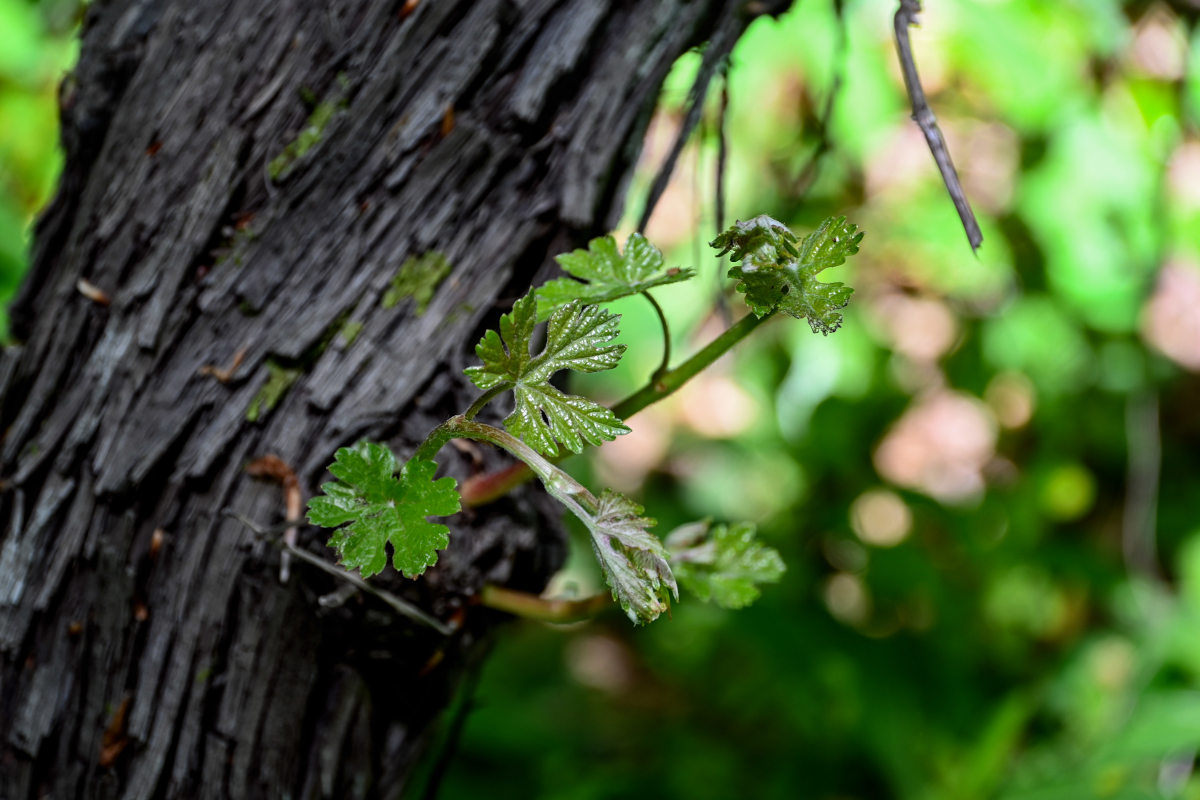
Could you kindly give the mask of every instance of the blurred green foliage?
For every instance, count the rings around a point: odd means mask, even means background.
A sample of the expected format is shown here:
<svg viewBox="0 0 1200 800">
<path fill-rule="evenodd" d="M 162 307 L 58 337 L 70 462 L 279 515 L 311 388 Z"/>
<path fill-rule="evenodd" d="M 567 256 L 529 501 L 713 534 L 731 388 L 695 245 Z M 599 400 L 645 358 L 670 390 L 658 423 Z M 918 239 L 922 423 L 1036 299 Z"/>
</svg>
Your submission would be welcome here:
<svg viewBox="0 0 1200 800">
<path fill-rule="evenodd" d="M 74 33 L 80 2 L 56 0 L 0 0 L 0 342 L 7 337 L 7 317 L 4 309 L 14 293 L 28 261 L 29 231 L 33 216 L 49 198 L 61 167 L 61 153 L 58 146 L 57 90 L 60 79 L 77 58 L 77 44 Z"/>
<path fill-rule="evenodd" d="M 805 234 L 826 216 L 846 214 L 869 233 L 843 279 L 856 290 L 841 330 L 826 338 L 783 318 L 674 398 L 629 420 L 635 432 L 604 447 L 589 465 L 593 483 L 636 492 L 663 531 L 695 518 L 750 519 L 787 562 L 788 572 L 750 608 L 732 614 L 698 602 L 681 602 L 672 619 L 634 630 L 618 613 L 568 628 L 516 623 L 505 631 L 486 665 L 440 796 L 505 798 L 872 798 L 935 799 L 1200 798 L 1200 412 L 1200 28 L 1189 4 L 1106 0 L 930 0 L 913 40 L 921 74 L 983 228 L 985 245 L 973 256 L 909 113 L 890 39 L 892 0 L 805 0 L 780 20 L 758 20 L 730 60 L 726 220 L 770 213 Z M 55 84 L 75 55 L 70 35 L 78 4 L 0 0 L 0 301 L 9 297 L 25 263 L 29 220 L 48 195 L 57 172 Z M 704 243 L 713 237 L 718 98 L 713 95 L 704 122 L 646 232 L 674 265 L 699 268 L 697 280 L 656 290 L 676 331 L 694 350 L 721 330 L 723 311 L 741 306 Z M 677 127 L 698 56 L 684 58 L 666 87 L 632 196 L 639 199 Z M 657 367 L 656 347 L 636 347 L 613 372 L 582 382 L 593 395 L 617 400 Z M 643 300 L 619 300 L 625 341 L 657 341 L 657 320 Z M 552 589 L 588 595 L 602 586 L 585 545 Z"/>
<path fill-rule="evenodd" d="M 733 613 L 681 602 L 670 620 L 634 631 L 615 614 L 576 627 L 513 625 L 486 666 L 441 796 L 577 798 L 1200 798 L 1200 499 L 1200 30 L 1165 4 L 1106 0 L 929 2 L 913 38 L 919 69 L 983 228 L 985 245 L 973 256 L 908 108 L 891 41 L 893 2 L 808 0 L 779 20 L 758 20 L 731 58 L 726 223 L 767 212 L 805 233 L 825 216 L 846 214 L 868 233 L 844 280 L 856 289 L 842 328 L 827 338 L 780 319 L 672 400 L 629 420 L 634 433 L 604 447 L 592 463 L 593 483 L 635 491 L 664 529 L 697 517 L 754 520 L 789 569 L 751 608 Z M 722 328 L 720 304 L 744 314 L 704 242 L 713 238 L 718 99 L 714 91 L 705 121 L 646 232 L 674 265 L 699 269 L 698 280 L 655 291 L 675 327 L 697 348 Z M 631 194 L 636 206 L 678 125 L 699 56 L 681 61 L 647 139 L 644 173 Z M 595 395 L 616 399 L 635 389 L 655 367 L 655 347 L 633 347 L 618 370 L 581 381 Z M 644 300 L 616 302 L 628 343 L 658 340 L 657 323 Z M 554 583 L 556 592 L 586 594 L 600 585 L 582 558 Z"/>
</svg>

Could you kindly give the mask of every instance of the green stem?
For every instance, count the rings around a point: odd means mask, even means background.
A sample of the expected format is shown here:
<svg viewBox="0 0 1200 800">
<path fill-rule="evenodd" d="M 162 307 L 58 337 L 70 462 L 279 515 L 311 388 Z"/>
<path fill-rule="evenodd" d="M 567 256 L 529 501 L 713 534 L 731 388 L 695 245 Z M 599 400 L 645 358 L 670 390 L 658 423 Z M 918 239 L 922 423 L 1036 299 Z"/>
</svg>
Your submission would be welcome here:
<svg viewBox="0 0 1200 800">
<path fill-rule="evenodd" d="M 647 290 L 641 293 L 652 306 L 656 313 L 660 322 L 663 338 L 663 352 L 661 361 L 659 366 L 651 376 L 650 381 L 654 382 L 669 371 L 671 356 L 671 342 L 669 326 L 663 309 Z"/>
<path fill-rule="evenodd" d="M 464 414 L 465 419 L 469 420 L 473 420 L 478 413 L 493 399 L 512 387 L 505 384 L 500 384 L 487 391 L 475 400 Z"/>
<path fill-rule="evenodd" d="M 598 506 L 598 500 L 589 490 L 538 452 L 507 432 L 492 426 L 472 421 L 460 415 L 451 418 L 434 429 L 414 453 L 414 457 L 432 461 L 437 453 L 446 442 L 453 438 L 462 438 L 482 441 L 505 450 L 523 462 L 543 483 L 548 493 L 589 526 Z"/>
<path fill-rule="evenodd" d="M 430 431 L 414 452 L 411 458 L 415 460 L 435 461 L 437 454 L 441 449 L 454 435 L 449 428 L 450 422 L 456 418 L 451 418 Z"/>
<path fill-rule="evenodd" d="M 704 348 L 675 369 L 667 372 L 615 406 L 612 411 L 620 419 L 627 419 L 650 405 L 663 399 L 676 391 L 690 379 L 717 360 L 764 322 L 773 316 L 773 312 L 760 318 L 751 313 L 729 328 Z M 526 482 L 532 475 L 529 469 L 517 464 L 495 473 L 470 479 L 461 486 L 462 503 L 467 507 L 476 507 L 490 503 Z"/>
<path fill-rule="evenodd" d="M 773 312 L 762 317 L 749 314 L 736 323 L 682 364 L 653 380 L 640 390 L 614 406 L 612 411 L 620 420 L 628 419 L 645 408 L 663 399 L 676 391 L 697 374 L 708 367 L 774 314 Z"/>
<path fill-rule="evenodd" d="M 562 624 L 589 619 L 613 604 L 611 595 L 600 594 L 574 600 L 559 598 L 546 598 L 485 583 L 480 592 L 479 601 L 483 606 L 504 611 L 522 617 L 546 622 Z"/>
</svg>

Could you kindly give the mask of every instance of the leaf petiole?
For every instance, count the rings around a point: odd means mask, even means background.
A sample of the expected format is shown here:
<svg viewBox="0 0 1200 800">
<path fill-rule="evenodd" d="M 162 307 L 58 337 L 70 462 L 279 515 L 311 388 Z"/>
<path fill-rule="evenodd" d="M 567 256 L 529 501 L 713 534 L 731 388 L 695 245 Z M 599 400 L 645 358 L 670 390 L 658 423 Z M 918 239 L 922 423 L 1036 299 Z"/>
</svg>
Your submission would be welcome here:
<svg viewBox="0 0 1200 800">
<path fill-rule="evenodd" d="M 509 389 L 506 385 L 497 385 L 485 392 L 476 399 L 463 415 L 467 420 L 471 420 L 493 399 Z"/>
<path fill-rule="evenodd" d="M 640 293 L 650 303 L 657 315 L 661 325 L 663 340 L 663 352 L 661 361 L 659 366 L 651 376 L 650 380 L 651 384 L 658 380 L 669 371 L 671 356 L 671 339 L 669 325 L 661 306 L 648 291 L 644 291 Z"/>
<path fill-rule="evenodd" d="M 615 603 L 610 594 L 599 594 L 577 599 L 547 598 L 486 583 L 481 589 L 478 600 L 481 605 L 525 618 L 556 624 L 565 624 L 589 619 L 611 606 Z"/>
<path fill-rule="evenodd" d="M 440 449 L 452 438 L 462 438 L 485 442 L 505 450 L 525 464 L 532 474 L 537 475 L 551 495 L 578 516 L 585 517 L 594 514 L 598 506 L 598 500 L 589 490 L 545 457 L 516 437 L 501 429 L 466 419 L 465 415 L 458 415 L 447 420 L 430 432 L 414 454 L 414 458 L 426 458 L 432 460 Z"/>
</svg>

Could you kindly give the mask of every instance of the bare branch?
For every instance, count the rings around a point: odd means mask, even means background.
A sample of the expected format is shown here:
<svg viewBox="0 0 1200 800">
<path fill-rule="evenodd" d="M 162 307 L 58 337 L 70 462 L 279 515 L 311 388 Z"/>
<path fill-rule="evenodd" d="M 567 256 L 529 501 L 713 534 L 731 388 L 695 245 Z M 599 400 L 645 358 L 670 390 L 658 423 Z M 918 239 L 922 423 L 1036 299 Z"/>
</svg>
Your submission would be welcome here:
<svg viewBox="0 0 1200 800">
<path fill-rule="evenodd" d="M 651 186 L 637 230 L 644 233 L 658 202 L 669 183 L 679 156 L 701 117 L 709 85 L 714 76 L 724 67 L 729 54 L 737 40 L 738 25 L 731 23 L 736 13 L 735 7 L 731 6 L 724 12 L 729 19 L 724 20 L 704 50 L 700 67 L 688 96 L 688 108 L 678 133 Z"/>
<path fill-rule="evenodd" d="M 260 537 L 281 548 L 292 556 L 326 573 L 351 585 L 362 592 L 375 596 L 401 615 L 415 622 L 432 628 L 444 636 L 449 636 L 454 632 L 454 628 L 431 616 L 406 600 L 386 591 L 375 588 L 358 576 L 324 560 L 301 548 L 273 535 L 282 527 L 284 531 L 307 521 L 302 519 L 287 520 L 279 526 L 272 528 L 265 528 L 244 516 L 231 510 L 224 510 L 225 515 L 240 522 Z"/>
<path fill-rule="evenodd" d="M 726 183 L 725 176 L 728 154 L 727 118 L 728 114 L 729 95 L 728 74 L 723 75 L 717 124 L 718 146 L 715 181 L 715 203 L 714 207 L 715 223 L 715 234 L 719 235 L 725 228 L 726 198 Z"/>
<path fill-rule="evenodd" d="M 726 204 L 726 172 L 728 156 L 728 146 L 727 123 L 729 100 L 729 86 L 728 67 L 723 72 L 717 123 L 718 149 L 715 170 L 715 199 L 714 203 L 715 235 L 719 236 L 725 230 Z M 726 328 L 733 324 L 733 316 L 728 297 L 722 287 L 718 286 L 715 298 L 715 307 Z"/>
<path fill-rule="evenodd" d="M 916 22 L 916 16 L 921 10 L 921 0 L 901 0 L 894 19 L 896 42 L 907 91 L 911 101 L 913 110 L 912 118 L 918 124 L 924 135 L 960 218 L 973 250 L 982 244 L 982 234 L 954 167 L 945 141 L 925 97 L 914 62 L 908 28 Z"/>
</svg>

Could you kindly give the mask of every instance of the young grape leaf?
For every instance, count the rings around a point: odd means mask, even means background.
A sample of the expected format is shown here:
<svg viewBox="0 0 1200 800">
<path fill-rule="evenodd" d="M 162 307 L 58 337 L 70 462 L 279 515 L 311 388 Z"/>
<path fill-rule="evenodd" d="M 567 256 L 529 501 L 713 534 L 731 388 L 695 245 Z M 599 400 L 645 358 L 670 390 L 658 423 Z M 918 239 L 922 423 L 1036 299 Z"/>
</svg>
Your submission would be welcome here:
<svg viewBox="0 0 1200 800">
<path fill-rule="evenodd" d="M 455 480 L 450 477 L 433 480 L 437 465 L 431 461 L 413 459 L 404 464 L 398 476 L 396 458 L 386 446 L 364 440 L 351 448 L 340 448 L 328 470 L 340 480 L 322 485 L 323 495 L 315 497 L 308 503 L 308 519 L 312 524 L 336 529 L 328 544 L 337 549 L 343 565 L 350 569 L 359 568 L 364 578 L 381 572 L 387 563 L 385 544 L 391 542 L 393 550 L 392 566 L 412 579 L 437 562 L 437 551 L 449 545 L 448 527 L 427 521 L 427 515 L 446 516 L 460 511 L 460 503 Z"/>
<path fill-rule="evenodd" d="M 747 522 L 711 527 L 707 521 L 683 526 L 670 533 L 666 541 L 675 575 L 682 586 L 705 602 L 711 601 L 725 608 L 735 609 L 747 606 L 760 596 L 758 584 L 778 581 L 786 569 L 777 551 L 756 541 L 754 525 Z"/>
<path fill-rule="evenodd" d="M 646 623 L 652 621 L 669 608 L 671 596 L 678 598 L 678 588 L 668 561 L 668 553 L 662 542 L 647 529 L 654 525 L 654 520 L 640 517 L 643 508 L 616 492 L 607 489 L 599 499 L 597 513 L 591 521 L 585 520 L 591 532 L 593 546 L 613 595 L 633 623 Z"/>
<path fill-rule="evenodd" d="M 807 318 L 813 332 L 831 333 L 841 325 L 842 316 L 838 311 L 846 306 L 853 290 L 841 283 L 824 283 L 817 280 L 817 275 L 823 270 L 843 264 L 848 256 L 858 252 L 863 233 L 843 217 L 827 219 L 796 248 L 796 236 L 781 223 L 764 215 L 745 222 L 739 222 L 714 240 L 710 245 L 720 249 L 719 255 L 729 254 L 734 264 L 728 275 L 739 281 L 736 288 L 746 294 L 746 302 L 757 316 L 761 317 L 777 309 L 797 318 Z"/>
<path fill-rule="evenodd" d="M 760 215 L 749 220 L 737 222 L 711 242 L 710 247 L 719 248 L 718 258 L 729 254 L 732 262 L 744 261 L 756 268 L 770 266 L 782 266 L 798 257 L 796 246 L 798 240 L 793 232 L 784 224 L 766 215 Z"/>
<path fill-rule="evenodd" d="M 467 368 L 466 375 L 483 391 L 497 387 L 512 388 L 516 397 L 515 410 L 503 421 L 507 430 L 544 455 L 558 455 L 558 442 L 576 454 L 588 443 L 594 445 L 630 431 L 610 410 L 582 397 L 567 394 L 548 383 L 553 374 L 564 369 L 591 372 L 612 369 L 619 361 L 625 345 L 609 344 L 618 335 L 618 317 L 596 306 L 584 306 L 573 302 L 555 311 L 548 321 L 546 348 L 536 357 L 530 355 L 531 338 L 536 324 L 536 299 L 531 293 L 516 302 L 512 312 L 501 317 L 499 333 L 489 329 L 475 349 L 484 365 Z"/>
<path fill-rule="evenodd" d="M 556 260 L 563 270 L 579 279 L 557 278 L 537 289 L 538 321 L 546 319 L 556 309 L 576 300 L 586 305 L 603 303 L 642 292 L 654 287 L 690 279 L 695 274 L 693 269 L 664 268 L 663 254 L 641 234 L 635 232 L 627 240 L 624 253 L 619 252 L 615 239 L 610 235 L 591 240 L 587 250 L 581 249 L 557 256 Z"/>
</svg>

